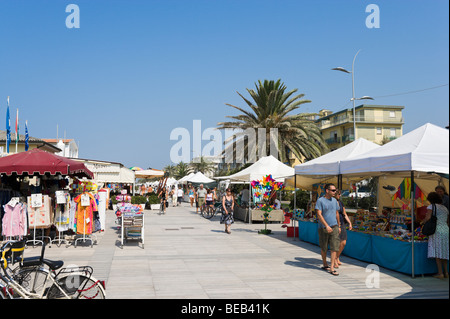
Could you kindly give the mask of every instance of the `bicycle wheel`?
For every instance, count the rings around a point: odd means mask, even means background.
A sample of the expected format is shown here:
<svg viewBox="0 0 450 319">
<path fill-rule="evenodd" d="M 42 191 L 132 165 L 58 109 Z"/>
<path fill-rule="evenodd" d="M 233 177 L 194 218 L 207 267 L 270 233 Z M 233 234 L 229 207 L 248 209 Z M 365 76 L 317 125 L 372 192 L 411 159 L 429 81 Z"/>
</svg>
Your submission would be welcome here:
<svg viewBox="0 0 450 319">
<path fill-rule="evenodd" d="M 20 268 L 14 271 L 13 279 L 23 288 L 30 293 L 35 294 L 42 296 L 44 291 L 46 287 L 47 277 L 49 272 L 42 268 L 34 267 L 29 268 Z M 15 293 L 13 297 L 17 297 Z"/>
<path fill-rule="evenodd" d="M 215 214 L 215 210 L 212 207 L 208 206 L 207 206 L 204 211 L 203 217 L 207 219 L 211 219 L 214 215 Z"/>
<path fill-rule="evenodd" d="M 47 296 L 48 299 L 67 299 L 66 295 L 72 299 L 105 299 L 106 296 L 105 291 L 102 285 L 99 281 L 94 278 L 79 274 L 73 274 L 59 279 L 56 283 L 52 285 L 48 291 Z"/>
</svg>

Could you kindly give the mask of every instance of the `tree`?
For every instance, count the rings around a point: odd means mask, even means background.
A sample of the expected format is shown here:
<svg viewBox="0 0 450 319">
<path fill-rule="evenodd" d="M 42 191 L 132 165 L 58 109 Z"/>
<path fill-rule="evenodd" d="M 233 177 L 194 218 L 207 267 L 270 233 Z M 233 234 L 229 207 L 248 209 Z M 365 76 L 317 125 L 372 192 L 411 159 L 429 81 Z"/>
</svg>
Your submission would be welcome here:
<svg viewBox="0 0 450 319">
<path fill-rule="evenodd" d="M 193 162 L 192 162 L 189 164 L 191 168 L 194 172 L 201 172 L 204 174 L 208 173 L 212 173 L 215 171 L 215 167 L 214 163 L 205 160 L 203 156 L 201 156 L 199 161 Z"/>
<path fill-rule="evenodd" d="M 185 163 L 182 161 L 176 165 L 175 170 L 174 177 L 178 180 L 187 175 L 192 171 L 192 169 L 189 164 Z"/>
<path fill-rule="evenodd" d="M 163 170 L 167 173 L 169 177 L 174 177 L 176 172 L 176 166 L 170 164 L 166 166 L 165 166 Z"/>
<path fill-rule="evenodd" d="M 288 153 L 291 152 L 300 160 L 304 158 L 308 160 L 321 156 L 328 151 L 328 147 L 323 138 L 318 127 L 314 121 L 315 113 L 304 113 L 292 114 L 293 111 L 297 109 L 303 104 L 312 102 L 303 98 L 304 94 L 293 95 L 297 92 L 297 89 L 289 91 L 279 78 L 276 82 L 272 80 L 259 81 L 255 84 L 256 90 L 246 89 L 253 101 L 251 101 L 238 92 L 237 93 L 245 102 L 249 106 L 251 110 L 246 110 L 240 107 L 229 104 L 227 105 L 241 112 L 240 115 L 226 116 L 236 121 L 222 122 L 218 123 L 219 129 L 240 129 L 245 130 L 249 128 L 253 129 L 264 128 L 266 133 L 266 154 L 270 154 L 270 146 L 269 139 L 270 129 L 276 129 L 278 132 L 278 156 L 282 162 L 288 161 Z M 248 153 L 249 147 L 256 147 L 247 143 L 245 149 Z M 260 154 L 257 154 L 257 158 L 261 158 Z M 257 137 L 258 142 L 260 137 Z"/>
</svg>

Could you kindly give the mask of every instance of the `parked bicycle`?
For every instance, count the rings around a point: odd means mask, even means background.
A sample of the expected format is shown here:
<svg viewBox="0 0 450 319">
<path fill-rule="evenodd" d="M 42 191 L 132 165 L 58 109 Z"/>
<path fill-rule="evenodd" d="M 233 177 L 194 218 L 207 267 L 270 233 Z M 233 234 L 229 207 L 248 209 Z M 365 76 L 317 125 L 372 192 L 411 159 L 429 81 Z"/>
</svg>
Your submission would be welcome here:
<svg viewBox="0 0 450 319">
<path fill-rule="evenodd" d="M 203 217 L 207 219 L 211 219 L 213 217 L 217 214 L 221 214 L 223 210 L 222 204 L 218 202 L 217 202 L 213 205 L 215 206 L 209 206 L 205 204 L 202 205 L 201 210 L 201 214 Z"/>
<path fill-rule="evenodd" d="M 25 245 L 25 241 L 9 241 L 3 245 L 0 249 L 1 258 L 0 287 L 2 291 L 1 297 L 5 298 L 42 299 L 104 299 L 106 296 L 104 282 L 98 280 L 92 276 L 93 270 L 91 266 L 71 267 L 63 268 L 64 261 L 55 261 L 44 258 L 45 244 L 43 244 L 40 256 L 23 258 L 23 253 Z M 10 267 L 18 262 L 20 265 L 13 269 Z"/>
</svg>

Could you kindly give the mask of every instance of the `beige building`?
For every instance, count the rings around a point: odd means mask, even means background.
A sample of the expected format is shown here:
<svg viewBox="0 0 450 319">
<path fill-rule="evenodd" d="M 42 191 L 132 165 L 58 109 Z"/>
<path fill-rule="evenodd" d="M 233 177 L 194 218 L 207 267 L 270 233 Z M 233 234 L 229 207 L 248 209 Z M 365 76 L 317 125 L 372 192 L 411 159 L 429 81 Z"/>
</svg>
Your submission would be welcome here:
<svg viewBox="0 0 450 319">
<path fill-rule="evenodd" d="M 319 111 L 320 116 L 316 121 L 321 131 L 324 138 L 332 151 L 355 140 L 355 138 L 364 138 L 377 144 L 381 144 L 402 136 L 404 120 L 402 114 L 403 106 L 385 105 L 371 105 L 363 104 L 355 107 L 355 115 L 356 137 L 353 131 L 353 108 L 346 109 L 335 113 L 328 110 L 323 110 Z"/>
<path fill-rule="evenodd" d="M 63 151 L 56 146 L 49 143 L 41 139 L 29 136 L 29 140 L 28 142 L 29 146 L 28 150 L 31 150 L 35 148 L 39 148 L 48 152 L 53 153 L 57 153 Z M 11 142 L 9 146 L 9 153 L 7 153 L 6 140 L 6 131 L 0 130 L 0 157 L 10 155 L 16 153 L 16 134 L 12 132 L 11 135 Z M 17 145 L 17 153 L 25 151 L 25 135 L 19 134 L 19 139 Z"/>
</svg>

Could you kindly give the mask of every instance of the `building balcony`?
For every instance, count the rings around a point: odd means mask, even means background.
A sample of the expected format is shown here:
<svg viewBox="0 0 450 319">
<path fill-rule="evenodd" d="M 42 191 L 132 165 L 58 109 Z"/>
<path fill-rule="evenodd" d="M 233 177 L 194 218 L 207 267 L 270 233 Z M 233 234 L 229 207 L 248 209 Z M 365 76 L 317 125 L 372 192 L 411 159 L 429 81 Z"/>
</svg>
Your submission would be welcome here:
<svg viewBox="0 0 450 319">
<path fill-rule="evenodd" d="M 403 117 L 399 117 L 392 118 L 388 117 L 360 116 L 355 116 L 355 123 L 362 123 L 395 124 L 404 124 L 404 120 Z M 345 117 L 337 118 L 333 118 L 326 120 L 321 120 L 317 122 L 320 130 L 329 128 L 335 126 L 346 124 L 353 124 L 353 116 L 347 116 Z"/>
<path fill-rule="evenodd" d="M 342 141 L 343 143 L 347 142 L 351 142 L 355 140 L 355 138 L 353 134 L 349 135 L 346 135 L 342 136 Z"/>
<path fill-rule="evenodd" d="M 325 139 L 325 142 L 330 145 L 331 144 L 336 144 L 341 143 L 341 137 L 335 137 L 331 138 Z"/>
</svg>

